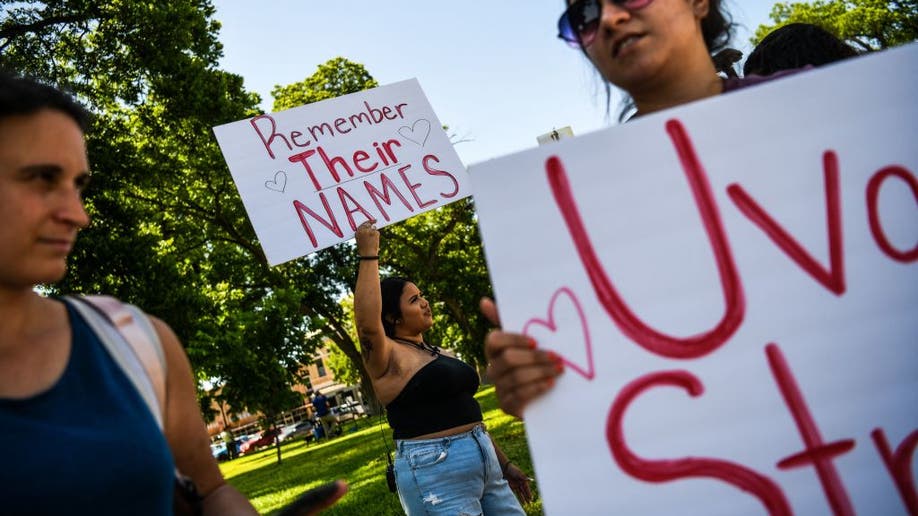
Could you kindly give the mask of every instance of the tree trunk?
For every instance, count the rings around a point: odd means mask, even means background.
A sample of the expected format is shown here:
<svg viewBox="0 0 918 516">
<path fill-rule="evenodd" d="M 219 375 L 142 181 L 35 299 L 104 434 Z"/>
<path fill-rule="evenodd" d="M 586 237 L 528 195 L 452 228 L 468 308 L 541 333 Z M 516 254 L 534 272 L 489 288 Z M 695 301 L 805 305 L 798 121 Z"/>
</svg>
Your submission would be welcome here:
<svg viewBox="0 0 918 516">
<path fill-rule="evenodd" d="M 277 463 L 279 466 L 282 462 L 282 460 L 281 445 L 277 435 L 274 436 L 275 447 L 276 447 Z"/>
</svg>

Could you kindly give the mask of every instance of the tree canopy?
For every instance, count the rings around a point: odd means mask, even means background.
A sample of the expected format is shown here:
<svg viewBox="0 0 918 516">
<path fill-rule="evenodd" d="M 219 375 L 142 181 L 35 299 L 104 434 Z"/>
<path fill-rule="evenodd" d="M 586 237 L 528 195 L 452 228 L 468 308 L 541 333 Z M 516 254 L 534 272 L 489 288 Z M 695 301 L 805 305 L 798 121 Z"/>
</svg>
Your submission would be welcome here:
<svg viewBox="0 0 918 516">
<path fill-rule="evenodd" d="M 70 273 L 51 292 L 106 292 L 138 305 L 168 322 L 183 341 L 201 385 L 214 384 L 230 409 L 275 414 L 298 401 L 290 389 L 320 347 L 332 342 L 348 360 L 368 399 L 375 399 L 362 365 L 348 311 L 340 303 L 353 289 L 357 264 L 351 242 L 275 267 L 269 267 L 210 128 L 260 114 L 258 95 L 246 91 L 241 77 L 220 69 L 219 26 L 210 0 L 171 0 L 88 2 L 84 0 L 24 1 L 0 0 L 0 65 L 73 91 L 94 113 L 93 127 L 87 136 L 93 180 L 84 197 L 93 224 L 81 234 L 70 261 Z M 416 218 L 386 230 L 388 269 L 415 278 L 432 296 L 439 315 L 435 338 L 473 362 L 480 360 L 484 326 L 477 312 L 477 297 L 489 289 L 471 204 L 467 201 Z M 273 89 L 276 111 L 377 86 L 363 66 L 340 57 L 319 65 L 315 73 L 301 82 Z M 212 394 L 202 391 L 201 407 L 207 408 Z"/>
<path fill-rule="evenodd" d="M 213 7 L 208 0 L 112 1 L 108 3 L 60 0 L 51 2 L 4 2 L 0 27 L 0 65 L 73 91 L 96 115 L 88 140 L 93 181 L 84 198 L 93 224 L 81 234 L 71 259 L 70 275 L 51 290 L 110 293 L 138 305 L 168 322 L 182 339 L 199 379 L 217 382 L 232 408 L 275 413 L 281 385 L 289 386 L 300 361 L 312 353 L 309 321 L 301 314 L 301 292 L 275 287 L 286 273 L 268 268 L 211 131 L 212 126 L 256 115 L 260 98 L 245 91 L 242 79 L 216 67 L 221 53 Z"/>
<path fill-rule="evenodd" d="M 342 57 L 338 57 L 319 65 L 315 73 L 300 82 L 284 86 L 277 85 L 272 90 L 271 94 L 274 99 L 273 110 L 278 111 L 316 102 L 377 87 L 378 83 L 361 64 L 352 62 Z"/>
<path fill-rule="evenodd" d="M 779 2 L 774 5 L 770 14 L 773 25 L 763 24 L 757 28 L 752 43 L 756 44 L 773 30 L 789 23 L 808 23 L 818 25 L 863 52 L 885 49 L 918 40 L 918 0 L 817 0 L 812 2 Z"/>
</svg>

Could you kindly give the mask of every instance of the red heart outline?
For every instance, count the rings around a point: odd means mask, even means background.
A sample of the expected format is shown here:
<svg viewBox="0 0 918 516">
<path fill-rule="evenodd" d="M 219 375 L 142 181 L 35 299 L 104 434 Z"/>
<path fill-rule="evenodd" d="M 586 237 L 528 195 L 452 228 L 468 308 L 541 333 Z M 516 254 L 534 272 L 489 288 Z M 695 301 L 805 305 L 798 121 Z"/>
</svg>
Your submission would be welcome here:
<svg viewBox="0 0 918 516">
<path fill-rule="evenodd" d="M 585 369 L 579 365 L 558 354 L 562 361 L 569 366 L 576 372 L 588 380 L 592 380 L 595 375 L 592 347 L 590 334 L 585 316 L 579 301 L 573 291 L 567 287 L 561 287 L 553 294 L 549 303 L 548 312 L 548 320 L 541 319 L 536 317 L 530 319 L 525 323 L 522 333 L 530 337 L 529 331 L 531 326 L 536 325 L 543 326 L 553 333 L 557 331 L 557 326 L 554 316 L 554 311 L 557 301 L 562 294 L 567 296 L 571 301 L 579 317 L 584 337 L 587 361 Z"/>
</svg>

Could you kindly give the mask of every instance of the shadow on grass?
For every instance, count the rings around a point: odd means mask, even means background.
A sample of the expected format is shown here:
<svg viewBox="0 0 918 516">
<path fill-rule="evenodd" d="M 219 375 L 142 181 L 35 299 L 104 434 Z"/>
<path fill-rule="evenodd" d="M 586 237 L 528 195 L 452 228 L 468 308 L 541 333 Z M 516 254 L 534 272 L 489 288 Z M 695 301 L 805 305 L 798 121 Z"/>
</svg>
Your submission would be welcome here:
<svg viewBox="0 0 918 516">
<path fill-rule="evenodd" d="M 358 421 L 357 428 L 351 423 L 345 423 L 343 436 L 307 445 L 303 439 L 281 445 L 282 463 L 278 465 L 276 449 L 272 447 L 221 465 L 221 469 L 228 482 L 250 499 L 260 513 L 273 514 L 306 490 L 336 479 L 345 479 L 349 485 L 349 491 L 337 504 L 323 513 L 329 515 L 357 515 L 367 516 L 403 514 L 396 494 L 388 492 L 385 479 L 386 455 L 392 447 L 391 433 L 384 418 L 374 417 Z M 482 407 L 486 426 L 497 442 L 513 462 L 529 473 L 533 472 L 523 425 L 519 420 L 504 414 L 498 409 L 492 388 L 485 388 L 476 395 Z M 541 502 L 537 501 L 524 507 L 528 515 L 542 515 Z"/>
</svg>

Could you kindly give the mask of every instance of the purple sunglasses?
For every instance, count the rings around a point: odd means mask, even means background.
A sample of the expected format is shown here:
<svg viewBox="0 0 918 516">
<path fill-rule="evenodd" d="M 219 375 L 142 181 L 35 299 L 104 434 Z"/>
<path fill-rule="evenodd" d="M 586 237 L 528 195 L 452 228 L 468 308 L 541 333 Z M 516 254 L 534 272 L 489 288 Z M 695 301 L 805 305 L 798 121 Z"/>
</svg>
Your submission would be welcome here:
<svg viewBox="0 0 918 516">
<path fill-rule="evenodd" d="M 576 48 L 585 48 L 592 43 L 596 35 L 603 9 L 602 0 L 577 0 L 571 4 L 558 20 L 558 37 Z M 654 0 L 611 0 L 613 4 L 632 11 L 641 9 L 649 5 Z"/>
</svg>

